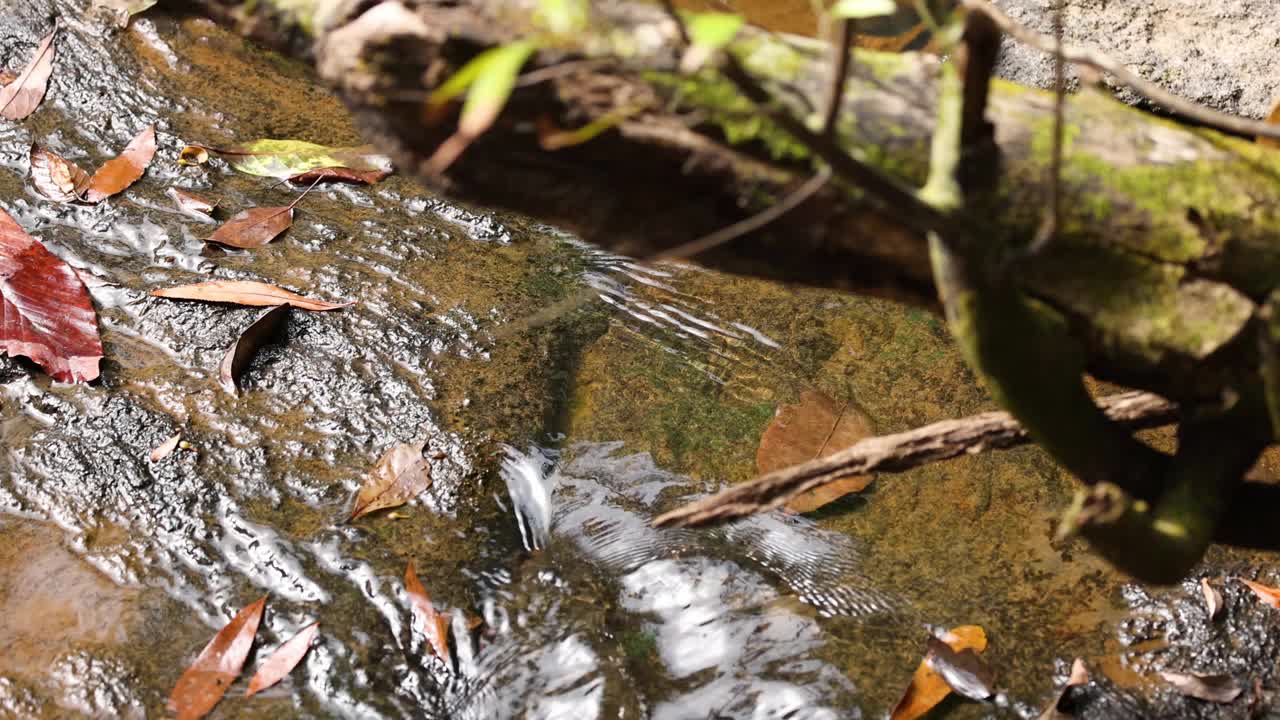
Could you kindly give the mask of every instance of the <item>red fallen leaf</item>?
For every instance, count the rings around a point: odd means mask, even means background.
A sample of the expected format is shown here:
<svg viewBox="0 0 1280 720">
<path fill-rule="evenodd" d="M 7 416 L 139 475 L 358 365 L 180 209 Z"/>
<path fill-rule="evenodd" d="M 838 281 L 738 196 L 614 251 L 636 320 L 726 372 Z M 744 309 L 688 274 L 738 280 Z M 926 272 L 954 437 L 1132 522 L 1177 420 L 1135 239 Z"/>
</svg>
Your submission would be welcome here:
<svg viewBox="0 0 1280 720">
<path fill-rule="evenodd" d="M 918 666 L 905 692 L 891 713 L 891 720 L 912 720 L 923 716 L 949 695 L 952 689 L 945 679 L 931 667 L 930 659 L 927 655 Z M 941 639 L 950 649 L 958 653 L 968 650 L 983 652 L 988 644 L 985 632 L 980 626 L 959 626 L 945 633 Z"/>
<path fill-rule="evenodd" d="M 873 434 L 870 418 L 846 401 L 840 405 L 822 392 L 803 391 L 797 404 L 781 406 L 761 437 L 757 452 L 757 469 L 763 474 L 815 459 L 841 450 Z M 799 513 L 811 512 L 847 494 L 863 490 L 873 479 L 873 475 L 853 475 L 796 496 L 786 504 L 786 508 Z"/>
<path fill-rule="evenodd" d="M 371 185 L 389 175 L 390 171 L 385 169 L 363 170 L 341 167 L 327 167 L 311 169 L 288 178 L 289 182 L 299 184 L 320 181 L 332 181 Z"/>
<path fill-rule="evenodd" d="M 142 176 L 154 156 L 156 149 L 156 142 L 154 126 L 150 125 L 138 133 L 129 143 L 121 154 L 101 166 L 91 178 L 86 200 L 91 203 L 97 203 L 124 190 Z"/>
<path fill-rule="evenodd" d="M 315 186 L 317 180 L 287 206 L 258 208 L 253 208 L 240 212 L 221 226 L 209 237 L 207 241 L 245 249 L 250 249 L 260 247 L 268 243 L 291 226 L 294 208 Z"/>
<path fill-rule="evenodd" d="M 405 585 L 410 601 L 414 629 L 423 633 L 429 645 L 436 655 L 447 662 L 449 658 L 449 652 L 447 639 L 448 627 L 448 620 L 435 610 L 425 589 L 417 577 L 412 560 L 406 570 Z"/>
<path fill-rule="evenodd" d="M 32 145 L 29 158 L 30 172 L 33 186 L 41 195 L 55 202 L 68 202 L 79 199 L 90 182 L 88 174 L 74 163 L 48 150 Z"/>
<path fill-rule="evenodd" d="M 221 361 L 219 369 L 219 381 L 222 388 L 232 395 L 238 395 L 238 380 L 258 350 L 276 339 L 287 320 L 288 305 L 279 305 L 267 311 L 261 315 L 243 331 L 237 340 L 228 350 Z"/>
<path fill-rule="evenodd" d="M 305 627 L 277 649 L 259 668 L 249 682 L 245 695 L 249 697 L 276 684 L 293 670 L 310 649 L 311 643 L 318 631 L 318 620 Z"/>
<path fill-rule="evenodd" d="M 166 193 L 174 202 L 178 209 L 189 214 L 204 216 L 213 211 L 218 203 L 209 201 L 195 194 L 171 186 Z"/>
<path fill-rule="evenodd" d="M 181 440 L 181 433 L 176 433 L 159 445 L 154 448 L 149 455 L 149 460 L 153 463 L 157 462 L 171 455 L 178 446 Z"/>
<path fill-rule="evenodd" d="M 35 55 L 29 64 L 23 68 L 15 79 L 0 89 L 0 116 L 10 120 L 20 120 L 30 115 L 40 103 L 46 93 L 48 81 L 51 74 L 55 51 L 53 43 L 58 28 L 56 20 L 54 29 L 39 42 Z"/>
<path fill-rule="evenodd" d="M 265 306 L 288 305 L 306 310 L 325 311 L 346 307 L 354 303 L 332 303 L 305 297 L 270 284 L 253 281 L 212 281 L 202 283 L 152 290 L 150 295 L 158 297 L 230 303 L 249 306 Z"/>
<path fill-rule="evenodd" d="M 1236 578 L 1250 588 L 1257 598 L 1263 602 L 1276 608 L 1280 608 L 1280 589 L 1271 587 L 1242 578 Z"/>
<path fill-rule="evenodd" d="M 98 377 L 103 350 L 96 323 L 96 315 L 84 284 L 74 270 L 32 237 L 5 211 L 0 210 L 0 348 L 10 356 L 25 356 L 36 362 L 55 379 L 62 382 L 90 381 Z"/>
<path fill-rule="evenodd" d="M 179 720 L 193 720 L 202 717 L 212 710 L 241 671 L 253 643 L 257 628 L 261 619 L 267 597 L 263 597 L 243 609 L 213 637 L 199 655 L 178 680 L 167 703 L 168 710 L 177 713 Z"/>
<path fill-rule="evenodd" d="M 430 465 L 423 456 L 424 442 L 398 444 L 385 451 L 370 474 L 366 478 L 357 496 L 348 522 L 375 511 L 401 505 L 420 494 L 431 484 Z"/>
</svg>

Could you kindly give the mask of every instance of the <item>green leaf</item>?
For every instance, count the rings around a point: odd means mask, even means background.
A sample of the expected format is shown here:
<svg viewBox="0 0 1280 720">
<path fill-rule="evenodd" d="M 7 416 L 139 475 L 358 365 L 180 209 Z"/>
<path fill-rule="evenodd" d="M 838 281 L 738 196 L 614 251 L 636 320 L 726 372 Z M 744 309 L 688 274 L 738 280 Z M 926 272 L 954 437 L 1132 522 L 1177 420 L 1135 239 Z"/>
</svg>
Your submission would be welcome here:
<svg viewBox="0 0 1280 720">
<path fill-rule="evenodd" d="M 535 14 L 535 21 L 553 34 L 562 36 L 573 34 L 585 29 L 588 20 L 589 6 L 587 0 L 538 0 L 538 8 Z"/>
<path fill-rule="evenodd" d="M 206 148 L 225 159 L 234 169 L 248 174 L 268 177 L 287 178 L 318 168 L 337 167 L 363 171 L 391 171 L 391 163 L 388 157 L 375 152 L 371 146 L 343 147 L 331 147 L 298 140 L 261 139 L 227 148 Z"/>
<path fill-rule="evenodd" d="M 866 19 L 894 14 L 898 9 L 897 3 L 893 0 L 838 0 L 828 13 L 834 17 L 848 19 Z"/>
<path fill-rule="evenodd" d="M 504 106 L 514 87 L 519 71 L 536 47 L 532 41 L 518 41 L 501 47 L 491 49 L 474 59 L 470 64 L 477 64 L 478 68 L 470 87 L 459 121 L 459 132 L 467 136 L 478 136 L 491 125 Z"/>
<path fill-rule="evenodd" d="M 687 23 L 687 28 L 692 44 L 709 52 L 721 49 L 732 40 L 744 23 L 744 18 L 737 14 L 714 12 L 692 14 Z"/>
</svg>

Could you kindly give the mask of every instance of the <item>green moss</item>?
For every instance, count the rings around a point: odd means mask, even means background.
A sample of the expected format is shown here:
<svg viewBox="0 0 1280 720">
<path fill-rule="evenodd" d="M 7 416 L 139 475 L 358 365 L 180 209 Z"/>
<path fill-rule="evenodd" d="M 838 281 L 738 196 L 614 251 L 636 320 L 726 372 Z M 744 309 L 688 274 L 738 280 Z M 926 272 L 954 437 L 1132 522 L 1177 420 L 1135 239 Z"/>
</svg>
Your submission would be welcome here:
<svg viewBox="0 0 1280 720">
<path fill-rule="evenodd" d="M 626 630 L 619 634 L 618 641 L 629 659 L 633 661 L 644 661 L 656 655 L 657 641 L 656 634 L 647 630 Z"/>
</svg>

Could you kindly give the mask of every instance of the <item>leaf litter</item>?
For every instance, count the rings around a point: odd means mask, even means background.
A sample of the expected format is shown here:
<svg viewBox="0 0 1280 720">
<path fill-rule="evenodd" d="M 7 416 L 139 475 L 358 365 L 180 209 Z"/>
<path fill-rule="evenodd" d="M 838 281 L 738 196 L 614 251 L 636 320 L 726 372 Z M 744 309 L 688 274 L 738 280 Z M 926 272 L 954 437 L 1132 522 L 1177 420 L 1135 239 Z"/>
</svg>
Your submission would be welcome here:
<svg viewBox="0 0 1280 720">
<path fill-rule="evenodd" d="M 1177 692 L 1185 696 L 1216 703 L 1224 704 L 1234 701 L 1244 690 L 1231 676 L 1223 674 L 1208 674 L 1160 672 L 1161 678 L 1172 685 Z"/>
<path fill-rule="evenodd" d="M 911 720 L 922 717 L 951 693 L 952 689 L 948 681 L 934 668 L 929 651 L 918 666 L 907 688 L 891 713 L 891 720 Z M 987 648 L 986 632 L 979 626 L 967 625 L 956 627 L 945 633 L 938 640 L 956 653 L 968 651 L 979 653 Z"/>
<path fill-rule="evenodd" d="M 1280 589 L 1272 587 L 1243 578 L 1236 578 L 1241 582 L 1247 586 L 1259 600 L 1266 604 L 1276 608 L 1280 608 Z"/>
<path fill-rule="evenodd" d="M 448 619 L 436 611 L 425 588 L 418 578 L 411 559 L 407 567 L 405 577 L 405 588 L 409 598 L 413 621 L 412 625 L 414 630 L 423 634 L 435 655 L 445 661 L 449 661 L 448 634 Z"/>
<path fill-rule="evenodd" d="M 316 186 L 314 182 L 287 206 L 251 208 L 240 212 L 214 231 L 206 241 L 243 249 L 253 249 L 266 245 L 291 226 L 295 206 Z"/>
<path fill-rule="evenodd" d="M 1066 720 L 1074 716 L 1074 710 L 1070 706 L 1070 698 L 1073 688 L 1085 686 L 1090 682 L 1090 678 L 1087 667 L 1082 659 L 1076 658 L 1073 662 L 1068 679 L 1064 685 L 1038 717 L 1037 720 Z"/>
<path fill-rule="evenodd" d="M 159 445 L 152 449 L 149 455 L 150 462 L 155 463 L 166 458 L 174 452 L 178 447 L 182 437 L 180 433 L 176 433 Z"/>
<path fill-rule="evenodd" d="M 245 695 L 249 697 L 276 684 L 289 675 L 310 649 L 312 642 L 319 630 L 319 624 L 317 620 L 306 626 L 283 644 L 263 662 L 250 680 Z"/>
<path fill-rule="evenodd" d="M 287 305 L 309 311 L 328 311 L 350 306 L 355 302 L 335 303 L 306 297 L 267 283 L 252 281 L 221 280 L 152 290 L 150 294 L 157 297 L 227 303 L 248 306 L 266 306 Z"/>
<path fill-rule="evenodd" d="M 426 441 L 398 444 L 385 451 L 363 483 L 357 495 L 348 522 L 378 510 L 400 506 L 422 493 L 432 482 L 429 461 L 422 456 Z"/>
<path fill-rule="evenodd" d="M 757 469 L 762 474 L 782 469 L 840 451 L 874 434 L 870 418 L 847 402 L 838 403 L 824 393 L 809 390 L 802 392 L 796 404 L 780 406 L 761 438 L 756 457 Z M 816 510 L 848 494 L 865 489 L 873 479 L 873 474 L 849 476 L 799 495 L 787 503 L 786 507 L 793 512 L 804 513 Z"/>
<path fill-rule="evenodd" d="M 168 700 L 167 708 L 178 715 L 179 720 L 193 720 L 209 713 L 218 702 L 241 671 L 254 641 L 267 599 L 266 595 L 244 608 L 212 638 L 199 655 L 178 680 Z"/>
<path fill-rule="evenodd" d="M 166 195 L 172 199 L 176 207 L 184 213 L 205 219 L 210 215 L 217 206 L 217 202 L 210 201 L 194 193 L 170 186 L 166 191 Z"/>
<path fill-rule="evenodd" d="M 121 192 L 142 177 L 153 158 L 156 151 L 156 139 L 154 125 L 149 125 L 132 138 L 120 155 L 103 164 L 91 178 L 85 200 L 91 203 L 96 203 Z"/>
<path fill-rule="evenodd" d="M 29 156 L 30 174 L 33 186 L 40 195 L 54 202 L 69 202 L 81 199 L 90 182 L 90 176 L 76 164 L 51 151 L 36 145 L 32 145 Z"/>
<path fill-rule="evenodd" d="M 54 38 L 58 30 L 58 25 L 56 19 L 53 30 L 41 40 L 32 59 L 18 74 L 13 80 L 0 88 L 0 116 L 10 120 L 22 120 L 34 112 L 46 94 L 55 54 Z"/>
<path fill-rule="evenodd" d="M 51 377 L 61 382 L 87 382 L 99 377 L 99 363 L 103 356 L 103 349 L 97 326 L 96 314 L 84 283 L 73 269 L 25 231 L 8 213 L 0 208 L 0 348 L 10 356 L 25 356 L 40 365 Z"/>
<path fill-rule="evenodd" d="M 219 366 L 219 384 L 227 392 L 233 395 L 239 395 L 239 380 L 261 347 L 274 343 L 278 339 L 286 323 L 289 309 L 289 305 L 278 305 L 262 314 L 242 332 L 225 354 Z"/>
</svg>

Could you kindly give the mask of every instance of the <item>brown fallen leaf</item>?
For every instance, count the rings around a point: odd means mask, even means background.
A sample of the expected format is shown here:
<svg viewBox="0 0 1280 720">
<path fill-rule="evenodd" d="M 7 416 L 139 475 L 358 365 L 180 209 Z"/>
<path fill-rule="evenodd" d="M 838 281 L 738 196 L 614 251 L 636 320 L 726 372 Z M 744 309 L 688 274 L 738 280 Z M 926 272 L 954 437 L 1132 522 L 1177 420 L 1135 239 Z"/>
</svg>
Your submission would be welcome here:
<svg viewBox="0 0 1280 720">
<path fill-rule="evenodd" d="M 773 419 L 762 435 L 757 452 L 757 469 L 762 474 L 785 468 L 839 451 L 873 434 L 870 418 L 848 403 L 839 404 L 823 393 L 811 390 L 802 392 L 798 404 L 780 406 Z M 847 494 L 863 490 L 873 479 L 873 475 L 853 475 L 805 493 L 787 502 L 787 509 L 800 513 L 811 512 Z"/>
<path fill-rule="evenodd" d="M 927 642 L 927 652 L 925 660 L 933 671 L 943 678 L 952 691 L 966 698 L 981 701 L 989 700 L 995 693 L 994 686 L 994 675 L 990 668 L 972 649 L 954 650 L 946 643 L 934 637 L 930 637 Z"/>
<path fill-rule="evenodd" d="M 0 89 L 0 116 L 10 120 L 21 120 L 30 115 L 40 103 L 45 95 L 55 55 L 54 38 L 59 28 L 56 19 L 53 30 L 41 40 L 31 61 L 22 69 L 14 80 Z"/>
<path fill-rule="evenodd" d="M 176 683 L 167 704 L 168 710 L 177 714 L 179 720 L 192 720 L 202 717 L 212 710 L 241 671 L 253 642 L 268 597 L 264 596 L 243 609 L 213 637 Z"/>
<path fill-rule="evenodd" d="M 152 450 L 149 455 L 149 460 L 153 463 L 158 462 L 172 454 L 178 447 L 181 440 L 181 433 L 176 433 Z"/>
<path fill-rule="evenodd" d="M 104 163 L 92 176 L 86 196 L 86 200 L 91 203 L 97 203 L 126 189 L 143 175 L 153 158 L 156 150 L 156 141 L 154 125 L 149 125 L 137 134 L 117 157 Z"/>
<path fill-rule="evenodd" d="M 399 506 L 420 494 L 431 484 L 430 463 L 423 457 L 424 441 L 398 444 L 385 451 L 370 474 L 366 478 L 358 493 L 348 522 L 352 521 L 377 510 Z"/>
<path fill-rule="evenodd" d="M 409 597 L 413 621 L 414 630 L 423 634 L 432 650 L 438 657 L 447 662 L 449 658 L 447 635 L 448 631 L 448 621 L 444 616 L 436 611 L 425 589 L 417 577 L 412 560 L 408 564 L 405 576 L 405 587 Z"/>
<path fill-rule="evenodd" d="M 293 670 L 309 650 L 312 642 L 318 631 L 318 620 L 306 626 L 281 646 L 264 661 L 250 680 L 245 696 L 249 697 L 276 684 Z"/>
<path fill-rule="evenodd" d="M 1073 662 L 1070 673 L 1066 683 L 1060 690 L 1053 700 L 1038 717 L 1037 720 L 1067 720 L 1075 715 L 1070 709 L 1064 707 L 1064 702 L 1072 688 L 1089 684 L 1090 678 L 1086 665 L 1082 659 L 1076 658 Z"/>
<path fill-rule="evenodd" d="M 310 191 L 315 185 L 315 182 L 287 206 L 255 208 L 242 211 L 223 224 L 206 241 L 244 249 L 250 249 L 264 246 L 291 226 L 294 208 Z"/>
<path fill-rule="evenodd" d="M 912 720 L 921 717 L 950 694 L 951 689 L 946 680 L 931 668 L 927 656 L 918 666 L 907 688 L 891 714 L 891 720 Z M 939 640 L 958 653 L 969 649 L 979 653 L 985 650 L 987 642 L 984 630 L 978 626 L 959 626 L 945 633 Z"/>
<path fill-rule="evenodd" d="M 73 162 L 69 161 L 53 152 L 33 145 L 30 151 L 29 161 L 32 184 L 38 193 L 50 200 L 57 202 L 70 202 L 81 198 L 90 181 L 88 174 Z"/>
<path fill-rule="evenodd" d="M 341 167 L 325 167 L 312 169 L 289 177 L 287 181 L 297 184 L 309 183 L 319 181 L 332 181 L 371 185 L 386 177 L 391 171 L 384 169 L 363 170 Z"/>
<path fill-rule="evenodd" d="M 1191 673 L 1160 672 L 1159 675 L 1173 686 L 1176 691 L 1185 696 L 1216 703 L 1230 703 L 1238 697 L 1243 690 L 1231 676 L 1223 674 L 1204 675 Z"/>
<path fill-rule="evenodd" d="M 288 305 L 301 309 L 315 311 L 326 311 L 351 306 L 355 302 L 333 303 L 305 297 L 270 284 L 253 281 L 237 281 L 221 280 L 153 290 L 150 295 L 159 297 L 229 303 L 250 306 L 265 306 Z"/>
<path fill-rule="evenodd" d="M 1201 592 L 1205 602 L 1206 610 L 1210 622 L 1215 621 L 1220 615 L 1223 608 L 1223 599 L 1221 593 L 1210 584 L 1208 578 L 1201 578 L 1200 583 Z"/>
<path fill-rule="evenodd" d="M 1280 608 L 1280 589 L 1275 588 L 1242 578 L 1237 578 L 1241 582 L 1248 586 L 1257 598 L 1266 604 L 1276 608 Z"/>
<path fill-rule="evenodd" d="M 166 194 L 172 199 L 179 210 L 185 213 L 200 216 L 206 216 L 216 208 L 217 204 L 195 194 L 175 187 L 171 187 L 166 190 Z"/>
<path fill-rule="evenodd" d="M 238 380 L 260 348 L 273 342 L 278 336 L 286 321 L 289 305 L 280 305 L 270 309 L 261 315 L 243 331 L 224 356 L 219 366 L 219 381 L 222 388 L 232 395 L 238 395 Z"/>
<path fill-rule="evenodd" d="M 7 86 L 19 77 L 17 72 L 7 69 L 0 69 L 0 87 Z"/>
</svg>

